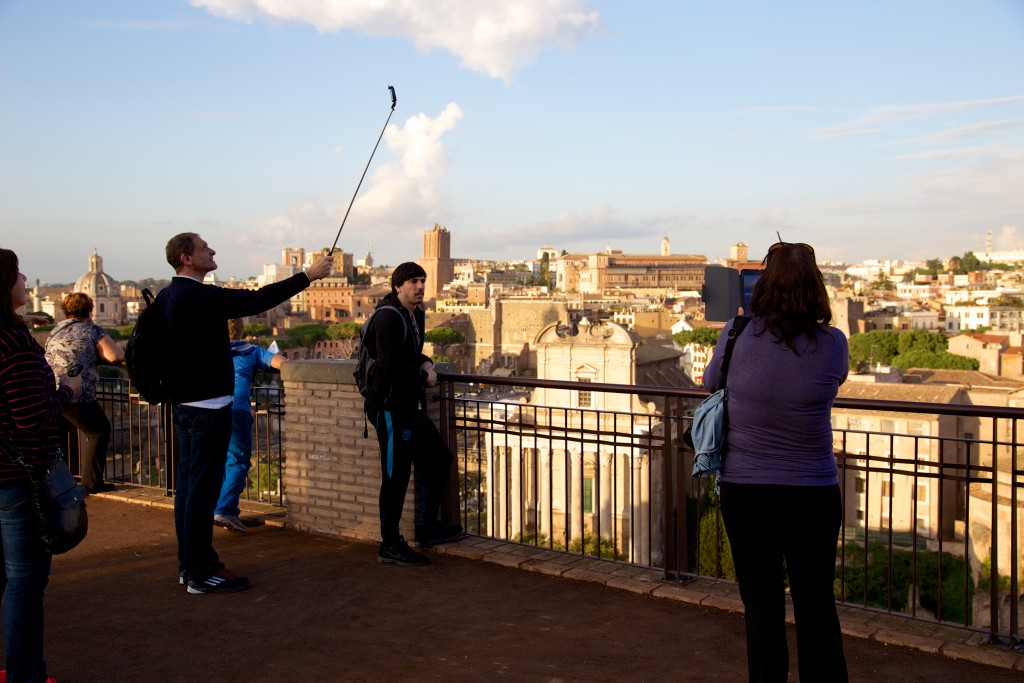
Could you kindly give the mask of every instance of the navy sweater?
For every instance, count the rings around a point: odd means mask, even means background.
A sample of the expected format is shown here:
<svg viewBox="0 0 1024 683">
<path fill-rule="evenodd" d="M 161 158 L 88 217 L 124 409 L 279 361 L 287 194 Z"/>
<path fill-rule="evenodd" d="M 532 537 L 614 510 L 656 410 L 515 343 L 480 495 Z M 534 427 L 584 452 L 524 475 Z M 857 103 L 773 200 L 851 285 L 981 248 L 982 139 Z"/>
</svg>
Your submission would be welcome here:
<svg viewBox="0 0 1024 683">
<path fill-rule="evenodd" d="M 156 303 L 162 311 L 162 320 L 166 330 L 165 349 L 166 364 L 164 376 L 168 383 L 168 401 L 174 404 L 188 403 L 234 395 L 234 374 L 227 324 L 228 320 L 257 314 L 276 306 L 308 287 L 310 280 L 303 272 L 289 278 L 256 290 L 229 289 L 203 284 L 189 277 L 175 276 L 169 286 L 159 292 Z"/>
</svg>

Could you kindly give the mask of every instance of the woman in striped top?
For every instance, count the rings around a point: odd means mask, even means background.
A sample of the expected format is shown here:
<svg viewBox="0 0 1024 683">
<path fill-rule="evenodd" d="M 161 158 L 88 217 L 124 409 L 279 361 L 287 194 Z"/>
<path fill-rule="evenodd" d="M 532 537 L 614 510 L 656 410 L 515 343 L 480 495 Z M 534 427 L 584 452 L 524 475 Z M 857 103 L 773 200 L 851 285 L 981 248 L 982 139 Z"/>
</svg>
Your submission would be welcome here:
<svg viewBox="0 0 1024 683">
<path fill-rule="evenodd" d="M 0 438 L 29 465 L 44 467 L 56 460 L 59 441 L 58 419 L 81 388 L 81 378 L 60 375 L 58 385 L 40 347 L 16 311 L 27 302 L 26 277 L 20 272 L 17 255 L 12 251 L 0 248 Z M 30 499 L 30 479 L 25 468 L 5 455 L 0 455 L 0 542 L 3 556 L 2 599 L 2 619 L 5 650 L 6 680 L 13 682 L 48 682 L 43 654 L 43 594 L 48 581 L 51 557 L 43 548 Z"/>
</svg>

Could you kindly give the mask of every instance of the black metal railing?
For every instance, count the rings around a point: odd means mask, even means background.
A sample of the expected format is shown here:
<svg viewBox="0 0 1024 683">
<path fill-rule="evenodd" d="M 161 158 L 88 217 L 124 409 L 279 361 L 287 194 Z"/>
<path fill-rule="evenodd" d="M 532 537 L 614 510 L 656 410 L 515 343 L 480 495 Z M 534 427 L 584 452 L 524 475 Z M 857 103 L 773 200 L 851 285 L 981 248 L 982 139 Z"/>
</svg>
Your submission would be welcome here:
<svg viewBox="0 0 1024 683">
<path fill-rule="evenodd" d="M 112 482 L 160 489 L 170 496 L 174 493 L 175 443 L 169 406 L 148 404 L 132 391 L 129 380 L 101 377 L 97 387 L 97 398 L 111 423 L 111 436 L 107 454 L 106 479 Z M 252 467 L 247 487 L 242 494 L 242 500 L 283 506 L 286 499 L 281 475 L 284 456 L 282 439 L 284 410 L 282 387 L 258 385 L 253 389 L 252 406 L 254 418 Z M 77 432 L 69 431 L 66 436 L 71 470 L 77 474 L 79 468 L 79 450 Z"/>
<path fill-rule="evenodd" d="M 441 425 L 459 464 L 463 524 L 473 534 L 663 570 L 667 578 L 682 580 L 697 576 L 734 580 L 730 550 L 715 496 L 706 480 L 691 481 L 692 454 L 681 439 L 696 403 L 707 395 L 703 390 L 441 374 Z M 845 604 L 945 623 L 986 633 L 991 641 L 1019 643 L 1022 498 L 1024 476 L 1018 456 L 1024 410 L 1006 407 L 837 399 L 833 413 L 833 434 L 845 507 L 836 578 L 837 599 Z"/>
</svg>

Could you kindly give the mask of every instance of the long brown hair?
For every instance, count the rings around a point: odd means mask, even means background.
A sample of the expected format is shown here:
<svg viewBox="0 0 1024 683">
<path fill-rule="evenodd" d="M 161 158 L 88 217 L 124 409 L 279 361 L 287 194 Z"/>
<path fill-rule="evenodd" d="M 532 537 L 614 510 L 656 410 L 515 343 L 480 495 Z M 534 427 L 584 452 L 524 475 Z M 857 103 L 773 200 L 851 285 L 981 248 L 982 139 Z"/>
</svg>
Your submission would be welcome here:
<svg viewBox="0 0 1024 683">
<path fill-rule="evenodd" d="M 15 252 L 0 247 L 0 324 L 9 325 L 24 325 L 21 316 L 16 313 L 13 303 L 12 290 L 20 275 L 18 258 Z"/>
<path fill-rule="evenodd" d="M 751 315 L 762 318 L 777 341 L 785 344 L 796 353 L 796 338 L 806 336 L 810 346 L 816 342 L 816 332 L 820 326 L 830 324 L 832 320 L 830 303 L 822 275 L 816 264 L 813 250 L 809 245 L 779 242 L 771 247 L 765 260 L 765 267 L 754 288 L 751 300 Z"/>
</svg>

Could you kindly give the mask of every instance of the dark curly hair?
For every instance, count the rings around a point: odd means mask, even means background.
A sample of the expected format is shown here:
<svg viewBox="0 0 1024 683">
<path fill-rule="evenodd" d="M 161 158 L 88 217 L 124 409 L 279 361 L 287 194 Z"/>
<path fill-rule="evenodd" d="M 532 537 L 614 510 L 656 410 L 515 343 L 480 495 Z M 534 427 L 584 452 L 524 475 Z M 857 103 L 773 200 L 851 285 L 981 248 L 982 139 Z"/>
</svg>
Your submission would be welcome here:
<svg viewBox="0 0 1024 683">
<path fill-rule="evenodd" d="M 779 343 L 784 343 L 797 354 L 796 339 L 801 336 L 806 336 L 811 346 L 816 342 L 816 332 L 821 326 L 831 324 L 832 314 L 828 296 L 821 273 L 817 266 L 813 250 L 807 244 L 779 243 L 770 248 L 765 260 L 765 268 L 755 285 L 751 300 L 751 313 L 754 317 L 761 318 Z"/>
</svg>

